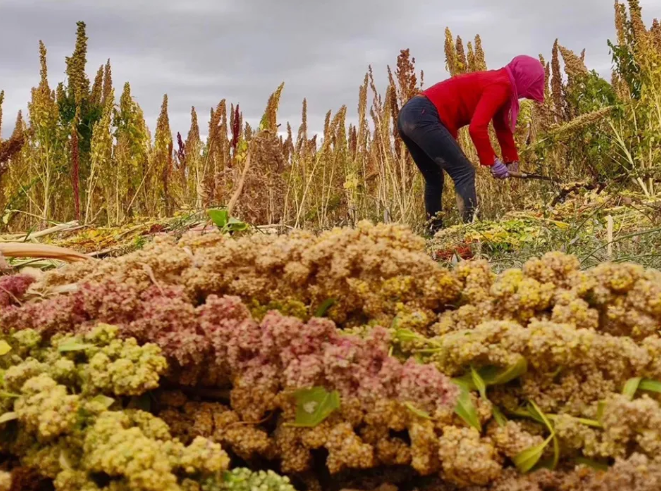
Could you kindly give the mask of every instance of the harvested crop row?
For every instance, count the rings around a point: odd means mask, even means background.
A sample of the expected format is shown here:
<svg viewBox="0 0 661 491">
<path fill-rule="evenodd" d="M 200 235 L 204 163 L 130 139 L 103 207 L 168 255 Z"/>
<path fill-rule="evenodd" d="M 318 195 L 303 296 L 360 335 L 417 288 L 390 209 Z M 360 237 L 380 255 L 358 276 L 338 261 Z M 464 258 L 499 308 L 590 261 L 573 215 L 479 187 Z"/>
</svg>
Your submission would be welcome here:
<svg viewBox="0 0 661 491">
<path fill-rule="evenodd" d="M 258 235 L 233 239 L 218 235 L 184 238 L 179 244 L 160 242 L 123 258 L 69 266 L 37 281 L 22 275 L 0 278 L 0 326 L 15 354 L 15 337 L 39 335 L 40 343 L 61 343 L 62 336 L 75 333 L 86 347 L 74 350 L 83 362 L 98 351 L 99 341 L 85 342 L 83 337 L 98 335 L 100 323 L 112 324 L 116 343 L 157 351 L 164 364 L 112 379 L 104 373 L 115 358 L 98 366 L 100 376 L 81 378 L 65 396 L 85 394 L 81 380 L 98 379 L 96 391 L 109 398 L 138 398 L 148 392 L 153 403 L 149 410 L 186 449 L 200 439 L 220 445 L 236 463 L 255 470 L 273 468 L 294 478 L 300 489 L 326 489 L 333 482 L 364 482 L 370 472 L 377 472 L 376 484 L 425 478 L 435 482 L 436 489 L 606 489 L 625 478 L 634 487 L 631 467 L 646 465 L 652 480 L 660 473 L 661 411 L 657 394 L 660 380 L 661 274 L 635 266 L 606 264 L 583 272 L 574 258 L 555 253 L 528 262 L 522 269 L 493 274 L 485 262 L 462 262 L 453 272 L 442 268 L 425 256 L 423 245 L 403 227 L 362 224 L 358 230 L 336 230 L 317 237 L 303 232 L 276 238 Z M 29 381 L 5 376 L 6 391 L 17 394 L 30 389 Z M 9 451 L 29 466 L 20 451 Z M 606 473 L 585 467 L 610 467 Z M 174 466 L 175 483 L 183 485 Z M 37 356 L 35 367 L 47 364 Z M 28 424 L 18 419 L 6 424 Z"/>
<path fill-rule="evenodd" d="M 525 327 L 532 319 L 547 320 L 640 339 L 656 332 L 661 321 L 661 272 L 630 264 L 604 264 L 587 271 L 581 270 L 577 259 L 560 253 L 549 253 L 542 258 L 529 261 L 522 269 L 514 269 L 495 275 L 485 261 L 464 262 L 454 272 L 441 267 L 426 254 L 424 241 L 403 226 L 362 223 L 356 229 L 337 229 L 317 235 L 301 231 L 282 236 L 255 234 L 233 239 L 217 233 L 201 236 L 190 234 L 177 243 L 169 238 L 158 240 L 141 251 L 96 263 L 76 264 L 48 274 L 31 288 L 32 293 L 40 297 L 71 288 L 96 289 L 98 295 L 104 295 L 103 289 L 125 291 L 127 297 L 120 306 L 128 313 L 141 296 L 150 296 L 155 287 L 161 292 L 173 286 L 185 302 L 198 307 L 210 294 L 239 296 L 258 318 L 272 308 L 307 320 L 320 309 L 342 328 L 370 325 L 389 326 L 397 316 L 399 325 L 428 334 L 473 327 L 484 319 L 516 321 Z M 6 292 L 13 288 L 0 289 L 0 302 L 10 303 Z M 67 320 L 48 317 L 49 325 Z M 85 299 L 84 308 L 89 308 L 91 292 Z"/>
<path fill-rule="evenodd" d="M 449 271 L 438 266 L 425 252 L 425 241 L 403 226 L 374 225 L 362 223 L 354 229 L 337 229 L 317 235 L 304 231 L 297 231 L 285 236 L 272 236 L 258 233 L 233 239 L 218 233 L 201 236 L 190 234 L 177 243 L 172 238 L 160 238 L 143 250 L 118 258 L 95 263 L 77 264 L 49 274 L 34 288 L 44 294 L 58 286 L 115 282 L 140 295 L 156 283 L 160 287 L 175 286 L 180 288 L 191 304 L 200 304 L 210 295 L 238 295 L 258 316 L 274 308 L 306 318 L 330 300 L 336 302 L 327 311 L 328 318 L 341 325 L 361 325 L 370 320 L 387 326 L 399 312 L 419 316 L 424 327 L 435 321 L 435 313 L 459 299 L 460 286 Z"/>
<path fill-rule="evenodd" d="M 0 455 L 7 455 L 46 478 L 52 479 L 56 489 L 66 491 L 116 489 L 208 491 L 233 488 L 231 476 L 241 477 L 237 481 L 253 480 L 259 484 L 261 477 L 238 469 L 228 472 L 229 458 L 220 445 L 202 437 L 196 438 L 186 446 L 172 437 L 166 423 L 140 408 L 141 396 L 158 387 L 159 378 L 168 363 L 154 344 L 139 346 L 133 339 L 119 340 L 116 328 L 101 325 L 83 336 L 55 336 L 47 342 L 34 330 L 23 330 L 0 338 L 0 371 L 2 378 L 0 397 Z M 13 472 L 0 473 L 1 489 L 12 489 Z M 287 480 L 270 478 L 270 489 L 287 489 Z"/>
</svg>

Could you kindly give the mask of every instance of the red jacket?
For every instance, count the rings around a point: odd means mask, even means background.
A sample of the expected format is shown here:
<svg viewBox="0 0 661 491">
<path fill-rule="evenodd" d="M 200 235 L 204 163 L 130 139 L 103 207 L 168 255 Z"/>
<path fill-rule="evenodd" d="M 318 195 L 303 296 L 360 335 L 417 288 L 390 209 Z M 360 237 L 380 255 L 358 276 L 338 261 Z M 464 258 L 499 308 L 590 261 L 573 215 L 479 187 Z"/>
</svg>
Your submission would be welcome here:
<svg viewBox="0 0 661 491">
<path fill-rule="evenodd" d="M 422 92 L 437 108 L 441 120 L 456 140 L 458 129 L 469 124 L 469 132 L 478 153 L 480 164 L 487 166 L 493 165 L 496 155 L 491 145 L 488 132 L 488 124 L 492 121 L 501 148 L 503 162 L 508 163 L 519 160 L 516 146 L 508 118 L 511 84 L 509 77 L 504 69 L 458 75 L 436 84 Z"/>
</svg>

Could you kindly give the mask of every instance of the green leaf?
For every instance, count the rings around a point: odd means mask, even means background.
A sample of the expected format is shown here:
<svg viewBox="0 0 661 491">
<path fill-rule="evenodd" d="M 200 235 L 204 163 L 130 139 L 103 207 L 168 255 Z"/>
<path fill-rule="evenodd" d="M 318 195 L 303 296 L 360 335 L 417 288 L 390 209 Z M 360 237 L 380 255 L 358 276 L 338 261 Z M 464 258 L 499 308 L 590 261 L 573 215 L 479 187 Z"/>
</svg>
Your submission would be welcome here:
<svg viewBox="0 0 661 491">
<path fill-rule="evenodd" d="M 552 433 L 553 429 L 547 423 L 542 412 L 539 408 L 533 401 L 529 401 L 526 407 L 526 409 L 530 415 L 534 420 L 547 426 L 547 427 Z"/>
<path fill-rule="evenodd" d="M 415 407 L 412 403 L 408 402 L 404 403 L 404 405 L 407 409 L 417 416 L 424 419 L 431 420 L 432 420 L 431 416 L 425 411 L 419 409 Z"/>
<path fill-rule="evenodd" d="M 229 220 L 229 215 L 227 210 L 221 209 L 212 209 L 207 211 L 208 214 L 213 223 L 219 228 L 224 228 L 227 224 Z"/>
<path fill-rule="evenodd" d="M 513 461 L 515 465 L 520 472 L 525 474 L 535 467 L 536 464 L 540 461 L 545 449 L 552 440 L 554 436 L 549 436 L 546 441 L 539 445 L 525 450 L 514 456 Z"/>
<path fill-rule="evenodd" d="M 296 391 L 294 395 L 297 403 L 297 407 L 295 421 L 291 426 L 300 427 L 315 427 L 325 420 L 334 411 L 340 407 L 340 399 L 338 391 L 329 392 L 323 387 L 314 387 L 310 389 L 304 389 Z"/>
<path fill-rule="evenodd" d="M 515 363 L 504 369 L 495 367 L 486 367 L 480 370 L 479 372 L 484 381 L 488 386 L 495 385 L 504 385 L 517 378 L 518 378 L 527 372 L 528 364 L 526 358 L 519 356 Z"/>
<path fill-rule="evenodd" d="M 422 338 L 420 334 L 414 332 L 408 329 L 397 329 L 394 334 L 394 338 L 401 342 L 404 342 L 418 340 Z"/>
<path fill-rule="evenodd" d="M 6 341 L 2 340 L 0 340 L 0 356 L 4 356 L 12 350 L 12 348 Z"/>
<path fill-rule="evenodd" d="M 476 370 L 471 366 L 471 377 L 474 385 L 484 400 L 487 400 L 486 390 L 486 386 L 485 382 Z"/>
<path fill-rule="evenodd" d="M 577 464 L 584 465 L 593 469 L 603 471 L 608 471 L 609 467 L 608 464 L 591 459 L 583 457 L 577 457 L 575 460 Z"/>
<path fill-rule="evenodd" d="M 457 385 L 469 391 L 478 390 L 474 383 L 472 376 L 470 372 L 469 372 L 459 377 L 452 378 L 451 381 Z"/>
<path fill-rule="evenodd" d="M 463 386 L 459 384 L 460 392 L 455 409 L 455 413 L 463 419 L 466 423 L 480 432 L 483 431 L 482 430 L 477 411 L 470 397 L 470 392 Z"/>
<path fill-rule="evenodd" d="M 0 398 L 17 398 L 21 396 L 18 394 L 8 392 L 4 391 L 0 391 Z"/>
<path fill-rule="evenodd" d="M 101 394 L 102 395 L 98 395 L 92 399 L 92 402 L 99 403 L 103 405 L 104 407 L 108 408 L 112 406 L 112 405 L 115 401 L 116 400 L 112 398 Z"/>
<path fill-rule="evenodd" d="M 0 416 L 0 424 L 6 423 L 10 421 L 16 420 L 19 418 L 18 417 L 17 413 L 13 412 L 8 412 L 1 415 Z"/>
<path fill-rule="evenodd" d="M 324 301 L 317 309 L 315 313 L 315 317 L 325 317 L 326 314 L 329 309 L 336 303 L 336 299 L 329 298 Z"/>
<path fill-rule="evenodd" d="M 248 225 L 244 222 L 233 217 L 230 217 L 227 223 L 227 228 L 234 232 L 243 231 L 247 229 L 248 229 Z"/>
<path fill-rule="evenodd" d="M 72 340 L 68 340 L 63 343 L 59 345 L 58 350 L 61 353 L 68 352 L 83 351 L 94 347 L 94 345 L 86 343 L 81 343 L 73 339 Z"/>
<path fill-rule="evenodd" d="M 590 427 L 599 428 L 603 428 L 603 425 L 597 420 L 592 420 L 584 418 L 572 418 L 582 424 Z"/>
<path fill-rule="evenodd" d="M 655 380 L 647 379 L 643 379 L 640 383 L 638 389 L 650 392 L 661 393 L 661 382 Z"/>
<path fill-rule="evenodd" d="M 554 446 L 554 455 L 551 469 L 555 469 L 558 465 L 560 454 L 560 450 L 559 441 L 556 436 L 554 429 L 550 422 L 541 410 L 535 403 L 534 401 L 530 401 L 528 409 L 533 418 L 537 420 L 541 420 L 545 425 L 548 429 L 551 434 Z"/>
<path fill-rule="evenodd" d="M 486 387 L 497 385 L 504 385 L 517 378 L 527 372 L 527 360 L 523 357 L 518 357 L 516 362 L 505 368 L 490 366 L 483 367 L 477 370 L 477 374 L 482 380 Z M 468 390 L 479 390 L 479 381 L 476 382 L 475 377 L 472 372 L 476 371 L 471 366 L 471 370 L 459 377 L 452 379 L 456 382 L 468 388 Z"/>
<path fill-rule="evenodd" d="M 500 427 L 502 427 L 506 426 L 508 420 L 501 410 L 496 406 L 494 405 L 492 409 L 493 416 L 496 421 Z"/>
<path fill-rule="evenodd" d="M 537 410 L 529 404 L 525 408 L 521 408 L 518 410 L 513 412 L 515 415 L 523 417 L 528 417 L 541 424 L 545 424 L 543 419 Z"/>
<path fill-rule="evenodd" d="M 642 379 L 641 376 L 636 378 L 632 378 L 627 381 L 624 386 L 622 393 L 627 399 L 632 400 L 641 383 Z"/>
<path fill-rule="evenodd" d="M 27 232 L 25 238 L 24 236 L 23 242 L 28 242 L 29 239 L 31 235 L 34 230 L 34 227 L 30 227 Z"/>
</svg>

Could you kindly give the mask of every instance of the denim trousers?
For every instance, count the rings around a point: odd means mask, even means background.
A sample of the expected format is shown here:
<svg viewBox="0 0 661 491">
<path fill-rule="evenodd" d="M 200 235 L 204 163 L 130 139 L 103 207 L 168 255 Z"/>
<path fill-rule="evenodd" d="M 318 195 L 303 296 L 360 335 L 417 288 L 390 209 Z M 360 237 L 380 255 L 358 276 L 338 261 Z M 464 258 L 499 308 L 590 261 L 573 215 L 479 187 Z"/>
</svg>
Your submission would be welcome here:
<svg viewBox="0 0 661 491">
<path fill-rule="evenodd" d="M 441 122 L 437 109 L 429 99 L 423 96 L 415 96 L 402 107 L 398 119 L 398 131 L 410 154 L 425 180 L 425 193 L 424 198 L 427 217 L 433 231 L 442 227 L 442 220 L 437 215 L 442 209 L 442 196 L 445 170 L 454 183 L 459 211 L 465 223 L 472 221 L 477 207 L 475 180 L 476 171 L 451 134 Z"/>
</svg>

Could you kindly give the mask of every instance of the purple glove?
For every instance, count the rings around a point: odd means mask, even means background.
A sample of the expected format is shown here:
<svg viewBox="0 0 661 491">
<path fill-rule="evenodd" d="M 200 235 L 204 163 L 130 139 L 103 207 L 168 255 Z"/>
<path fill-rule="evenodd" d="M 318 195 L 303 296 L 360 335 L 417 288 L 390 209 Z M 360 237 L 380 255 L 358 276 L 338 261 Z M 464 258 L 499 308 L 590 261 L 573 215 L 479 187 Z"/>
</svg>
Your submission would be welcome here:
<svg viewBox="0 0 661 491">
<path fill-rule="evenodd" d="M 494 178 L 499 179 L 507 179 L 509 176 L 508 167 L 499 159 L 497 159 L 491 168 L 491 173 Z"/>
<path fill-rule="evenodd" d="M 509 172 L 519 173 L 519 162 L 517 161 L 515 161 L 508 164 L 506 164 Z"/>
</svg>

